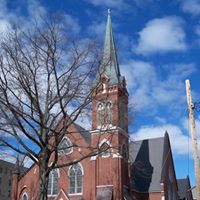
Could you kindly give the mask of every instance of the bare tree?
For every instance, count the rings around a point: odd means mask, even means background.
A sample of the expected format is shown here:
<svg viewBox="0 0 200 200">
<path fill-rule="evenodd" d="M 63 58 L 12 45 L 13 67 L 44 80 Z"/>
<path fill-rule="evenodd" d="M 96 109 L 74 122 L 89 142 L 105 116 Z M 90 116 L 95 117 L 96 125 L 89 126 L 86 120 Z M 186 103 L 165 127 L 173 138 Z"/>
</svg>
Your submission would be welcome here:
<svg viewBox="0 0 200 200">
<path fill-rule="evenodd" d="M 98 68 L 100 55 L 97 50 L 96 44 L 82 40 L 75 40 L 67 34 L 61 23 L 47 23 L 46 21 L 42 27 L 35 26 L 34 30 L 28 31 L 24 31 L 17 29 L 11 32 L 7 38 L 1 42 L 0 59 L 0 144 L 2 149 L 10 148 L 19 154 L 30 158 L 39 168 L 40 185 L 39 192 L 39 200 L 47 199 L 48 178 L 49 174 L 52 169 L 71 165 L 78 162 L 87 157 L 94 155 L 98 153 L 98 149 L 87 146 L 80 148 L 87 148 L 88 152 L 75 160 L 77 161 L 69 160 L 66 163 L 58 164 L 59 151 L 58 147 L 64 135 L 69 134 L 69 128 L 89 106 L 95 89 L 92 78 Z M 73 142 L 72 146 L 77 147 L 79 142 Z M 52 164 L 49 165 L 50 159 Z"/>
</svg>

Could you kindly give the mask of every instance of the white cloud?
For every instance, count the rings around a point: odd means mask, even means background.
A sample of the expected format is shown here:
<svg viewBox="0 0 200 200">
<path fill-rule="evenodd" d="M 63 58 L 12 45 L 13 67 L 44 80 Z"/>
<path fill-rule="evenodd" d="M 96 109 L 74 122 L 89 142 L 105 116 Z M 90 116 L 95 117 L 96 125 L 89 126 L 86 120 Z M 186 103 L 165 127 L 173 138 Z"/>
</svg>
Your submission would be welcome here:
<svg viewBox="0 0 200 200">
<path fill-rule="evenodd" d="M 8 162 L 15 163 L 16 161 L 16 154 L 15 156 L 12 150 L 3 150 L 1 149 L 0 159 L 4 160 Z"/>
<path fill-rule="evenodd" d="M 143 54 L 161 53 L 165 52 L 174 51 L 184 51 L 188 48 L 185 42 L 185 33 L 182 26 L 183 22 L 180 18 L 173 16 L 170 17 L 167 17 L 158 19 L 154 19 L 148 22 L 144 28 L 139 33 L 139 41 L 137 46 L 133 49 L 136 53 Z"/>
<path fill-rule="evenodd" d="M 191 135 L 190 125 L 189 121 L 189 117 L 185 117 L 185 118 L 182 119 L 182 128 L 186 131 Z M 195 122 L 196 134 L 198 139 L 200 139 L 200 115 L 198 116 L 196 116 Z M 187 115 L 188 116 L 188 112 Z"/>
<path fill-rule="evenodd" d="M 73 32 L 76 33 L 80 32 L 81 27 L 80 26 L 77 20 L 72 17 L 71 15 L 67 14 L 65 14 L 64 17 L 65 21 L 64 19 L 65 25 L 66 26 L 68 26 L 68 29 Z"/>
<path fill-rule="evenodd" d="M 89 34 L 94 36 L 95 35 L 103 37 L 104 33 L 105 33 L 105 29 L 106 25 L 105 22 L 100 22 L 102 23 L 97 22 L 93 22 L 88 28 L 88 32 Z"/>
<path fill-rule="evenodd" d="M 5 19 L 0 19 L 0 34 L 1 36 L 0 40 L 3 38 L 1 37 L 5 38 L 3 37 L 7 37 L 6 36 L 12 29 L 11 24 Z"/>
<path fill-rule="evenodd" d="M 131 104 L 136 105 L 137 110 L 142 110 L 140 109 L 145 108 L 151 105 L 151 98 L 152 88 L 153 88 L 155 84 L 155 80 L 157 79 L 155 70 L 153 66 L 149 63 L 141 61 L 136 61 L 132 60 L 126 65 L 122 65 L 121 68 L 122 74 L 125 75 L 129 92 L 131 94 L 132 94 L 129 99 Z"/>
<path fill-rule="evenodd" d="M 4 17 L 4 15 L 7 11 L 6 0 L 0 0 L 0 17 Z"/>
<path fill-rule="evenodd" d="M 199 15 L 200 13 L 200 1 L 198 0 L 181 0 L 181 7 L 184 12 L 194 15 Z"/>
<path fill-rule="evenodd" d="M 0 33 L 4 35 L 5 35 L 10 31 L 14 24 L 15 26 L 20 26 L 22 29 L 27 28 L 32 28 L 32 23 L 34 22 L 32 21 L 37 22 L 38 26 L 42 20 L 42 19 L 46 13 L 46 9 L 37 1 L 32 0 L 28 1 L 27 6 L 25 9 L 27 9 L 27 13 L 28 13 L 26 17 L 21 14 L 22 13 L 18 11 L 21 9 L 12 10 L 12 11 L 8 8 L 7 1 L 5 0 L 0 0 L 0 26 L 1 30 Z"/>
<path fill-rule="evenodd" d="M 12 13 L 8 12 L 6 0 L 0 0 L 0 36 L 1 34 L 0 40 L 3 40 L 4 37 L 8 35 L 7 34 L 12 30 L 11 24 L 10 22 L 11 22 L 13 17 Z M 16 16 L 15 19 L 16 21 Z"/>
<path fill-rule="evenodd" d="M 172 149 L 174 155 L 191 155 L 191 159 L 192 158 L 193 152 L 193 148 L 191 140 L 191 136 L 190 125 L 188 120 L 187 113 L 181 120 L 179 125 L 169 123 L 168 124 L 166 119 L 162 118 L 161 119 L 161 125 L 150 125 L 141 127 L 141 128 L 134 133 L 130 135 L 132 140 L 136 141 L 146 139 L 156 138 L 160 137 L 164 137 L 166 131 L 168 132 Z M 197 136 L 198 140 L 198 148 L 200 154 L 200 115 L 198 115 L 195 120 Z M 161 117 L 158 117 L 158 122 L 160 118 Z"/>
<path fill-rule="evenodd" d="M 25 157 L 22 155 L 16 154 L 12 151 L 14 150 L 1 150 L 0 159 L 15 164 L 18 157 L 19 161 L 23 162 L 22 163 L 21 162 L 22 166 L 29 168 L 33 163 L 33 162 L 30 158 L 26 157 Z"/>
<path fill-rule="evenodd" d="M 158 116 L 155 117 L 155 118 L 158 123 L 161 124 L 166 124 L 166 119 L 162 117 Z"/>
<path fill-rule="evenodd" d="M 159 66 L 159 71 L 157 66 L 150 63 L 141 61 L 131 60 L 124 65 L 121 65 L 121 69 L 122 73 L 126 78 L 128 89 L 130 96 L 129 95 L 130 104 L 135 106 L 134 108 L 138 111 L 144 114 L 153 115 L 157 114 L 158 108 L 167 106 L 167 113 L 168 111 L 172 117 L 172 113 L 176 116 L 176 112 L 183 109 L 183 103 L 186 107 L 185 88 L 185 84 L 184 80 L 191 74 L 196 70 L 194 64 L 175 64 L 172 66 Z M 158 72 L 163 70 L 163 76 Z M 176 100 L 179 99 L 179 102 Z"/>
<path fill-rule="evenodd" d="M 32 30 L 34 24 L 38 23 L 37 24 L 38 27 L 42 27 L 47 16 L 48 11 L 39 1 L 35 0 L 29 0 L 27 3 L 25 8 L 22 8 L 27 11 L 27 15 L 23 16 L 20 11 L 20 4 L 18 9 L 14 10 L 10 10 L 7 5 L 6 0 L 0 0 L 0 34 L 2 34 L 2 32 L 5 36 L 9 31 L 13 25 L 17 25 L 18 28 L 18 26 L 23 30 Z M 65 14 L 61 17 L 63 17 L 63 25 L 68 28 L 68 30 L 72 32 L 73 33 L 77 33 L 79 32 L 81 28 L 79 24 L 77 19 L 73 18 L 70 14 Z"/>
<path fill-rule="evenodd" d="M 31 19 L 36 20 L 37 23 L 41 23 L 41 22 L 47 13 L 46 9 L 37 1 L 33 0 L 29 0 L 28 2 L 28 6 L 27 7 L 29 15 Z"/>
<path fill-rule="evenodd" d="M 178 126 L 171 124 L 164 124 L 166 125 L 156 126 L 151 126 L 143 127 L 135 133 L 131 135 L 131 139 L 136 140 L 148 139 L 152 138 L 163 137 L 166 131 L 168 132 L 172 149 L 172 150 L 174 154 L 183 155 L 187 155 L 189 152 L 191 155 L 192 151 L 191 144 L 191 139 L 186 135 L 183 132 Z M 188 149 L 189 147 L 189 151 L 188 153 Z"/>
</svg>

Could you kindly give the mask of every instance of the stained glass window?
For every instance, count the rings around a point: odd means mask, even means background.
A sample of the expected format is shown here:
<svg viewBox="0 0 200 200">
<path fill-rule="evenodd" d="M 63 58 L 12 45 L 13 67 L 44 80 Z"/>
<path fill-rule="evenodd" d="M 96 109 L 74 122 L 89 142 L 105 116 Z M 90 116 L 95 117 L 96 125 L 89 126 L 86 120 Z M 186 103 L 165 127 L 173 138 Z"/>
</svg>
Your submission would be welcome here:
<svg viewBox="0 0 200 200">
<path fill-rule="evenodd" d="M 97 125 L 100 129 L 103 125 L 103 122 L 104 118 L 103 120 L 104 116 L 104 105 L 101 103 L 99 103 L 97 109 Z"/>
<path fill-rule="evenodd" d="M 71 141 L 67 138 L 66 137 L 63 139 L 62 140 L 58 146 L 58 150 L 59 154 L 68 154 L 72 152 L 72 145 Z"/>
<path fill-rule="evenodd" d="M 54 195 L 58 194 L 58 171 L 59 170 L 55 169 L 51 171 L 49 175 L 48 190 L 48 195 Z"/>
<path fill-rule="evenodd" d="M 71 194 L 78 193 L 82 193 L 82 184 L 83 172 L 80 164 L 78 163 L 76 164 L 74 164 L 69 170 L 69 193 Z"/>
<path fill-rule="evenodd" d="M 106 142 L 104 142 L 100 147 L 100 152 L 103 157 L 107 157 L 110 156 L 110 149 L 111 149 L 110 145 Z"/>
<path fill-rule="evenodd" d="M 111 108 L 112 104 L 109 102 L 107 102 L 106 107 L 106 125 L 111 125 L 112 123 L 112 115 Z"/>
<path fill-rule="evenodd" d="M 28 200 L 28 197 L 26 193 L 24 193 L 22 197 L 22 200 Z"/>
</svg>

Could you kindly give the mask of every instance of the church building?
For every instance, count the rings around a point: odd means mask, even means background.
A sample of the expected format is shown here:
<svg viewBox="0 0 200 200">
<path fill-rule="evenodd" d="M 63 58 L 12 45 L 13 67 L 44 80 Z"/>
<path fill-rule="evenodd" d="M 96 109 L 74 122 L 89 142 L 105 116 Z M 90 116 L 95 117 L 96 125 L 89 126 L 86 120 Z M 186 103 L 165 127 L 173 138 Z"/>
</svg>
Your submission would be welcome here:
<svg viewBox="0 0 200 200">
<path fill-rule="evenodd" d="M 108 11 L 108 17 L 107 21 L 102 61 L 100 72 L 95 81 L 100 82 L 101 87 L 95 92 L 92 102 L 92 131 L 88 132 L 75 123 L 71 125 L 70 129 L 77 134 L 80 139 L 80 146 L 88 145 L 93 146 L 99 145 L 100 149 L 107 149 L 102 153 L 85 159 L 69 167 L 65 167 L 53 170 L 49 175 L 48 196 L 48 200 L 129 200 L 140 199 L 163 200 L 178 199 L 176 178 L 173 164 L 168 135 L 162 139 L 129 144 L 128 127 L 128 93 L 126 87 L 126 81 L 120 72 L 112 29 L 110 13 Z M 17 174 L 13 175 L 12 186 L 12 200 L 38 200 L 39 172 L 37 165 L 33 165 L 25 174 L 20 176 Z M 66 158 L 70 156 L 75 159 L 81 149 L 77 150 L 72 147 L 65 149 L 61 149 L 59 154 L 61 158 L 66 159 L 63 155 L 67 155 Z M 61 142 L 60 146 L 68 146 L 73 143 L 73 138 L 68 133 Z M 162 155 L 170 157 L 165 160 Z M 156 183 L 150 183 L 155 180 L 156 178 Z M 151 151 L 152 147 L 156 151 Z M 160 159 L 158 163 L 156 159 Z"/>
</svg>

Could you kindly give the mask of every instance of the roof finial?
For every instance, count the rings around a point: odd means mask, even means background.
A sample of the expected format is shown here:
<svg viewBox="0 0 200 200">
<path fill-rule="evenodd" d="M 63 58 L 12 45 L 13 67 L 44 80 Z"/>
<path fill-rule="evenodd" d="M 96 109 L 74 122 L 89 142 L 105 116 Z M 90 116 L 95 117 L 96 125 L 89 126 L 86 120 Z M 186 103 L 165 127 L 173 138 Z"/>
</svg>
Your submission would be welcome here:
<svg viewBox="0 0 200 200">
<path fill-rule="evenodd" d="M 111 13 L 111 10 L 109 8 L 108 10 L 108 15 L 112 14 Z"/>
</svg>

